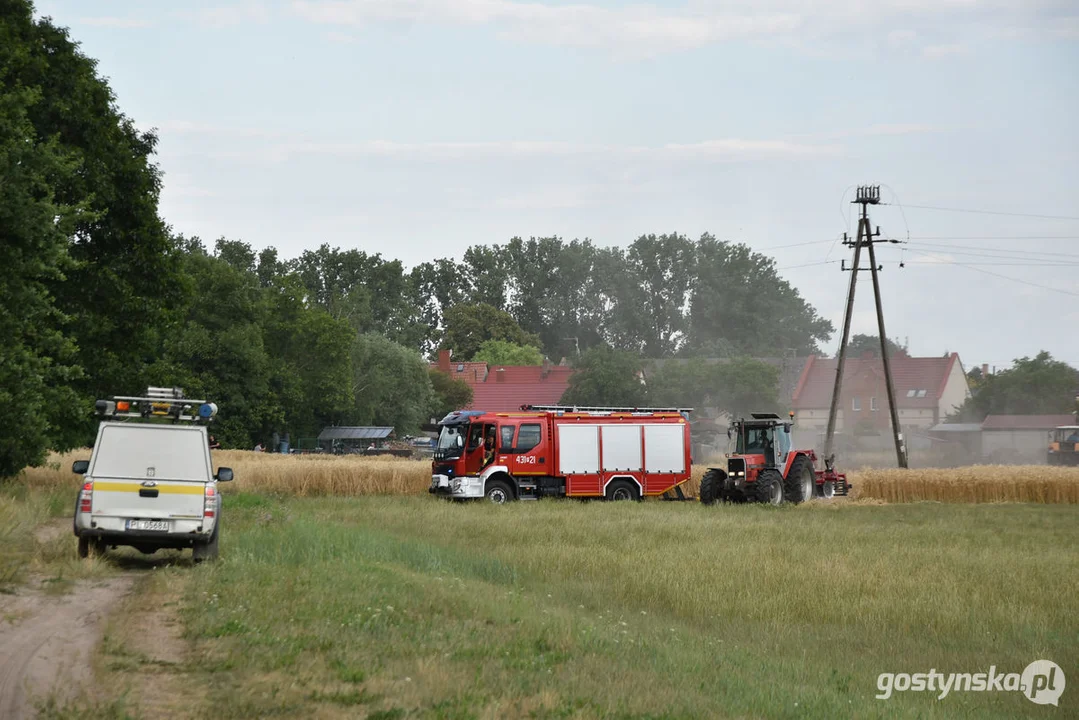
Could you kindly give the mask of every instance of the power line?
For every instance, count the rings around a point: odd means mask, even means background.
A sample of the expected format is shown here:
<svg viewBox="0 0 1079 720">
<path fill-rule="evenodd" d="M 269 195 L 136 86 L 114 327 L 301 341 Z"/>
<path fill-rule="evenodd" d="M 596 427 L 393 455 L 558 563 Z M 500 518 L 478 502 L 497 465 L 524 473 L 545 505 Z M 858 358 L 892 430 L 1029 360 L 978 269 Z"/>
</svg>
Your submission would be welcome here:
<svg viewBox="0 0 1079 720">
<path fill-rule="evenodd" d="M 997 261 L 989 262 L 960 262 L 952 260 L 945 260 L 926 260 L 922 261 L 916 260 L 904 262 L 907 264 L 951 264 L 971 266 L 975 265 L 979 266 L 994 265 L 1016 267 L 1079 267 L 1079 262 L 1053 262 L 1049 261 L 1035 262 L 1001 262 Z"/>
<path fill-rule="evenodd" d="M 805 246 L 822 244 L 834 241 L 832 240 L 819 240 L 817 241 L 812 241 L 776 246 L 769 246 L 758 249 L 760 250 L 774 250 Z"/>
<path fill-rule="evenodd" d="M 822 265 L 839 263 L 839 260 L 826 260 L 807 263 L 776 268 L 777 271 Z"/>
<path fill-rule="evenodd" d="M 903 207 L 952 212 L 1004 216 L 1060 220 L 1079 221 L 1079 216 L 1065 216 L 1023 213 L 956 208 L 905 204 Z"/>
<path fill-rule="evenodd" d="M 925 264 L 948 265 L 955 265 L 988 275 L 1042 289 L 1072 296 L 1079 297 L 1079 293 L 1061 289 L 1005 275 L 977 267 L 971 264 L 955 262 L 936 262 Z M 928 255 L 924 253 L 918 253 L 919 255 L 933 259 L 933 255 Z"/>
<path fill-rule="evenodd" d="M 1001 248 L 989 248 L 987 252 L 975 246 L 949 245 L 942 245 L 927 243 L 910 242 L 909 244 L 913 250 L 924 248 L 934 252 L 946 252 L 951 254 L 998 259 L 1011 259 L 1020 260 L 1024 259 L 1047 260 L 1061 258 L 1060 262 L 1065 262 L 1069 259 L 1079 260 L 1079 254 L 1069 253 L 1061 253 L 1025 250 L 1013 250 Z"/>
<path fill-rule="evenodd" d="M 1015 236 L 916 236 L 908 238 L 910 240 L 1075 240 L 1079 239 L 1079 235 L 1055 235 L 1049 236 L 1027 235 L 1019 235 Z"/>
</svg>

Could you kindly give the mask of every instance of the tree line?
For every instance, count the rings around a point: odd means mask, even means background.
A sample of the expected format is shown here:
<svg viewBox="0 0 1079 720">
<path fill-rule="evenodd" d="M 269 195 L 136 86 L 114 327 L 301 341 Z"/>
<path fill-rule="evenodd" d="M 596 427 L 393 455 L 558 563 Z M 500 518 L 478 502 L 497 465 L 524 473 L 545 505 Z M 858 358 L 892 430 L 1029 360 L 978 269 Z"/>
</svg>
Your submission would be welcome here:
<svg viewBox="0 0 1079 720">
<path fill-rule="evenodd" d="M 221 239 L 211 245 L 174 233 L 157 212 L 163 176 L 154 159 L 157 134 L 140 130 L 119 108 L 111 89 L 66 29 L 34 16 L 29 0 L 0 2 L 0 178 L 3 184 L 0 301 L 0 328 L 5 338 L 0 351 L 0 477 L 42 460 L 46 451 L 86 444 L 93 437 L 92 401 L 103 396 L 140 393 L 147 385 L 183 386 L 189 395 L 213 399 L 222 409 L 214 432 L 225 445 L 248 448 L 278 429 L 303 438 L 330 424 L 388 424 L 408 432 L 439 413 L 471 401 L 467 386 L 429 372 L 427 361 L 439 348 L 453 348 L 456 358 L 531 364 L 612 353 L 659 358 L 761 354 L 780 347 L 808 353 L 833 330 L 777 273 L 773 259 L 706 234 L 695 241 L 677 233 L 639 236 L 627 249 L 549 236 L 467 247 L 460 259 L 442 258 L 407 268 L 398 260 L 323 244 L 289 259 L 240 241 Z"/>
</svg>

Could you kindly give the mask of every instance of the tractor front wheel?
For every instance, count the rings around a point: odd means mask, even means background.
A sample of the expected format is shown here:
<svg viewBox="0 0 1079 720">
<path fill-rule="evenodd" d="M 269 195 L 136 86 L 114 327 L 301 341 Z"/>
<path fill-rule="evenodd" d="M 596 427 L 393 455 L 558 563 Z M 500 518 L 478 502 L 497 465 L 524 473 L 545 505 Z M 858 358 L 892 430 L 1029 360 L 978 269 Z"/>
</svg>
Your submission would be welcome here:
<svg viewBox="0 0 1079 720">
<path fill-rule="evenodd" d="M 699 499 L 702 504 L 711 505 L 718 499 L 723 479 L 720 475 L 720 471 L 713 469 L 709 469 L 703 476 L 700 484 L 699 495 Z"/>
<path fill-rule="evenodd" d="M 782 477 L 778 470 L 771 469 L 760 472 L 755 482 L 747 486 L 746 491 L 752 501 L 778 506 L 784 502 L 784 497 Z"/>
<path fill-rule="evenodd" d="M 824 481 L 820 486 L 820 496 L 825 499 L 832 499 L 835 495 L 835 485 L 833 481 Z"/>
</svg>

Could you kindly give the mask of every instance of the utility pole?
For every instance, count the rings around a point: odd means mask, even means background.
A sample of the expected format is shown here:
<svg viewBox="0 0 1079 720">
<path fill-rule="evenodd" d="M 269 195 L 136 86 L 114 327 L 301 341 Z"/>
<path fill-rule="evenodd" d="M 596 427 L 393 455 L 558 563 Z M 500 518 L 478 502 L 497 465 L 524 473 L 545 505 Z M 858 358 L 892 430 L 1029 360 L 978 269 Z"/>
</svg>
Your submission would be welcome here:
<svg viewBox="0 0 1079 720">
<path fill-rule="evenodd" d="M 853 202 L 862 206 L 856 240 L 852 244 L 844 234 L 844 245 L 853 246 L 854 252 L 843 329 L 829 414 L 824 454 L 830 463 L 832 452 L 837 413 L 840 396 L 858 272 L 860 272 L 860 253 L 863 246 L 867 248 L 874 293 L 883 366 L 886 384 L 893 436 L 898 466 L 903 469 L 908 467 L 906 453 L 902 441 L 890 364 L 880 291 L 878 272 L 881 268 L 876 264 L 874 244 L 878 242 L 898 242 L 894 240 L 878 240 L 880 233 L 879 228 L 873 233 L 869 220 L 868 205 L 880 204 L 879 186 L 859 186 L 856 197 Z"/>
</svg>

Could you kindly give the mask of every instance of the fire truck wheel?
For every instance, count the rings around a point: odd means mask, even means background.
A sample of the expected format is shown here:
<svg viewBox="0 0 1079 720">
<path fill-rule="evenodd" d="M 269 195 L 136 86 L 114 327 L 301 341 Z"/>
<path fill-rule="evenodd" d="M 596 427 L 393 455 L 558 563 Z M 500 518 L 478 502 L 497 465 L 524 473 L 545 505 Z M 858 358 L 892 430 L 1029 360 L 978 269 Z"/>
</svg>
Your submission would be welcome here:
<svg viewBox="0 0 1079 720">
<path fill-rule="evenodd" d="M 800 503 L 813 499 L 815 484 L 815 476 L 811 461 L 807 455 L 798 455 L 792 464 L 784 485 L 784 498 L 787 502 Z"/>
<path fill-rule="evenodd" d="M 503 481 L 499 480 L 492 480 L 487 483 L 485 495 L 486 499 L 495 504 L 506 504 L 514 499 L 512 491 L 509 485 Z"/>
<path fill-rule="evenodd" d="M 638 491 L 635 484 L 627 480 L 615 480 L 608 485 L 606 496 L 608 500 L 615 501 L 638 500 Z"/>
<path fill-rule="evenodd" d="M 699 499 L 701 503 L 708 505 L 713 504 L 717 499 L 719 487 L 718 486 L 722 481 L 717 470 L 713 469 L 706 472 L 701 480 L 699 492 Z"/>
<path fill-rule="evenodd" d="M 747 493 L 753 501 L 777 506 L 782 504 L 784 500 L 782 477 L 778 470 L 771 469 L 761 471 L 751 489 L 747 487 Z"/>
</svg>

